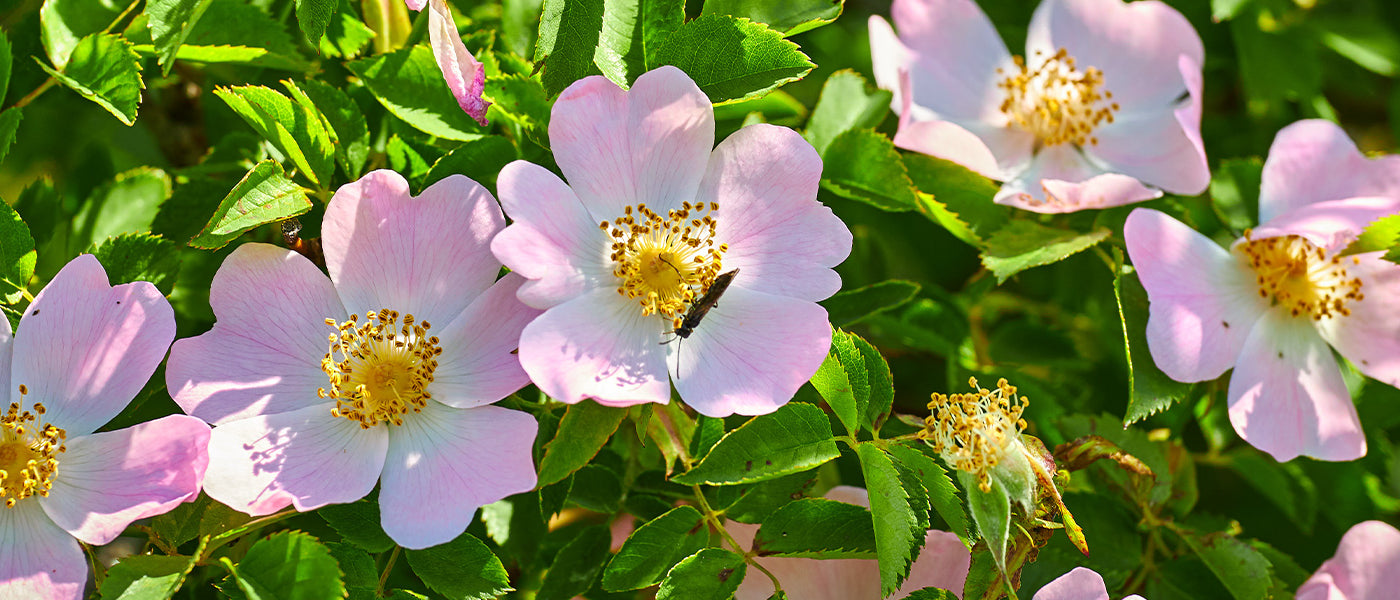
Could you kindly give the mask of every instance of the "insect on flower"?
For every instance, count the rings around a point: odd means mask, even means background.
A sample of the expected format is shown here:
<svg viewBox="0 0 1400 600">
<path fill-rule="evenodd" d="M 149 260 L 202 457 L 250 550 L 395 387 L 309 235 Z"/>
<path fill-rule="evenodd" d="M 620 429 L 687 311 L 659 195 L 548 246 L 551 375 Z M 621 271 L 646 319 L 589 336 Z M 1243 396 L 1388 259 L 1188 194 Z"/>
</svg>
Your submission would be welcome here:
<svg viewBox="0 0 1400 600">
<path fill-rule="evenodd" d="M 679 325 L 672 330 L 674 337 L 661 343 L 664 345 L 678 338 L 688 338 L 694 331 L 708 312 L 717 305 L 718 301 L 739 271 L 737 268 L 718 275 L 701 298 L 691 305 L 686 313 L 681 319 Z"/>
</svg>

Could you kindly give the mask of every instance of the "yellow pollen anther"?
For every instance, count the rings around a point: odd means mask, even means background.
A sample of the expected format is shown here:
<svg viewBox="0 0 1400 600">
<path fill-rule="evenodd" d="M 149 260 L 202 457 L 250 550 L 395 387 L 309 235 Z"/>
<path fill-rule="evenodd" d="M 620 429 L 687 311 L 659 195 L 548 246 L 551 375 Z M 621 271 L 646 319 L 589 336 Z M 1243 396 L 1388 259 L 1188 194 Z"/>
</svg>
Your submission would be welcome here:
<svg viewBox="0 0 1400 600">
<path fill-rule="evenodd" d="M 58 456 L 67 450 L 64 444 L 67 432 L 50 424 L 39 425 L 39 419 L 46 412 L 43 404 L 35 403 L 31 410 L 20 411 L 27 388 L 20 384 L 21 401 L 10 404 L 7 411 L 0 418 L 0 495 L 6 507 L 14 507 L 19 500 L 35 495 L 47 496 L 59 463 Z"/>
<path fill-rule="evenodd" d="M 1286 308 L 1293 316 L 1308 315 L 1314 320 L 1350 315 L 1349 302 L 1363 299 L 1361 279 L 1348 275 L 1345 265 L 1360 262 L 1354 256 L 1349 262 L 1346 257 L 1331 254 L 1300 236 L 1291 235 L 1251 240 L 1251 231 L 1245 231 L 1245 241 L 1236 246 L 1255 273 L 1260 296 Z"/>
<path fill-rule="evenodd" d="M 686 203 L 678 210 L 671 210 L 664 217 L 642 204 L 624 207 L 624 215 L 612 221 L 603 221 L 599 227 L 611 237 L 610 259 L 614 264 L 614 274 L 619 280 L 618 293 L 639 302 L 643 315 L 659 314 L 668 319 L 677 327 L 690 304 L 703 295 L 722 269 L 721 259 L 728 246 L 714 242 L 717 223 L 712 213 L 719 207 L 716 203 Z"/>
<path fill-rule="evenodd" d="M 341 324 L 327 318 L 326 323 L 338 331 L 328 337 L 329 348 L 322 361 L 322 368 L 329 378 L 329 387 L 318 390 L 319 397 L 337 400 L 332 415 L 357 421 L 365 430 L 384 422 L 401 426 L 404 414 L 420 412 L 432 395 L 426 389 L 433 379 L 441 350 L 438 337 L 428 335 L 429 322 L 415 322 L 414 316 L 384 309 L 377 312 L 366 312 L 363 324 L 357 314 Z"/>
<path fill-rule="evenodd" d="M 1017 388 L 1001 378 L 997 383 L 996 390 L 989 390 L 979 387 L 975 378 L 970 378 L 969 383 L 977 392 L 947 395 L 934 393 L 928 406 L 931 413 L 925 420 L 925 428 L 918 432 L 918 437 L 924 440 L 953 468 L 975 474 L 981 491 L 988 492 L 992 489 L 989 471 L 999 463 L 1008 448 L 1019 436 L 1027 423 L 1020 417 L 1028 402 L 1027 398 L 1017 396 Z"/>
<path fill-rule="evenodd" d="M 1112 94 L 1104 89 L 1103 73 L 1093 66 L 1080 70 L 1064 48 L 1046 58 L 1038 50 L 1033 67 L 1021 56 L 1014 57 L 1016 71 L 1010 74 L 997 70 L 1006 77 L 997 83 L 1006 95 L 999 109 L 1015 124 L 1035 135 L 1040 145 L 1049 146 L 1065 143 L 1077 145 L 1096 145 L 1097 141 L 1092 132 L 1102 123 L 1112 123 L 1119 106 L 1112 101 Z"/>
</svg>

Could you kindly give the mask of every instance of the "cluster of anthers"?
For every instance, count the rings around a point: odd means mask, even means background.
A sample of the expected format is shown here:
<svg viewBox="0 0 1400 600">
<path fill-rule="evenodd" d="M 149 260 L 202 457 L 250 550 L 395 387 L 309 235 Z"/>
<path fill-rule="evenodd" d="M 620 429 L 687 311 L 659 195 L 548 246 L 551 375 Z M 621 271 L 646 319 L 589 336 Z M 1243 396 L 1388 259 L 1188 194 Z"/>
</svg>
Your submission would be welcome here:
<svg viewBox="0 0 1400 600">
<path fill-rule="evenodd" d="M 1014 123 L 1035 135 L 1041 145 L 1052 146 L 1064 143 L 1079 145 L 1095 145 L 1098 141 L 1092 132 L 1102 123 L 1112 123 L 1119 105 L 1112 101 L 1112 93 L 1104 89 L 1103 73 L 1098 69 L 1090 66 L 1081 72 L 1064 48 L 1045 58 L 1042 51 L 1036 51 L 1034 59 L 1039 62 L 1032 68 L 1022 56 L 1014 56 L 1016 71 L 1009 74 L 999 68 L 997 73 L 1006 77 L 996 84 L 1006 95 L 999 109 Z"/>
<path fill-rule="evenodd" d="M 1290 235 L 1252 240 L 1250 231 L 1246 231 L 1243 242 L 1236 246 L 1255 273 L 1260 295 L 1289 310 L 1293 316 L 1308 315 L 1314 320 L 1350 315 L 1349 302 L 1363 300 L 1362 281 L 1358 278 L 1350 276 L 1346 269 L 1346 263 L 1358 264 L 1360 259 L 1332 255 L 1300 236 Z"/>
<path fill-rule="evenodd" d="M 925 419 L 925 428 L 916 434 L 939 453 L 951 467 L 977 475 L 979 488 L 984 492 L 990 492 L 991 486 L 989 471 L 998 464 L 1007 449 L 1026 427 L 1026 422 L 1021 416 L 1029 400 L 1017 395 L 1017 389 L 1004 379 L 999 379 L 995 390 L 981 388 L 974 377 L 968 382 L 977 392 L 946 395 L 934 392 L 928 405 L 931 415 Z"/>
<path fill-rule="evenodd" d="M 51 424 L 39 425 L 39 419 L 47 412 L 42 403 L 35 403 L 31 410 L 21 410 L 23 398 L 27 393 L 26 385 L 19 385 L 21 401 L 10 404 L 7 411 L 0 418 L 0 494 L 6 507 L 14 507 L 19 500 L 35 495 L 47 496 L 59 463 L 58 456 L 66 451 L 66 431 Z"/>
<path fill-rule="evenodd" d="M 442 349 L 437 337 L 427 335 L 431 325 L 427 321 L 415 322 L 413 315 L 383 309 L 377 312 L 366 312 L 363 323 L 356 314 L 341 324 L 330 318 L 325 321 L 338 332 L 329 336 L 329 349 L 322 359 L 322 368 L 329 378 L 330 387 L 318 389 L 318 397 L 337 400 L 332 415 L 357 421 L 365 430 L 384 422 L 401 425 L 405 414 L 420 412 L 432 395 L 426 388 L 432 382 Z"/>
<path fill-rule="evenodd" d="M 618 294 L 639 301 L 643 315 L 657 314 L 671 320 L 674 327 L 679 327 L 684 314 L 692 302 L 703 295 L 722 269 L 721 259 L 728 245 L 715 243 L 716 221 L 711 213 L 718 209 L 717 203 L 685 202 L 680 209 L 669 211 L 664 217 L 642 204 L 625 207 L 623 215 L 615 220 L 601 222 L 599 227 L 611 237 L 610 258 L 614 265 L 614 274 L 619 280 Z"/>
</svg>

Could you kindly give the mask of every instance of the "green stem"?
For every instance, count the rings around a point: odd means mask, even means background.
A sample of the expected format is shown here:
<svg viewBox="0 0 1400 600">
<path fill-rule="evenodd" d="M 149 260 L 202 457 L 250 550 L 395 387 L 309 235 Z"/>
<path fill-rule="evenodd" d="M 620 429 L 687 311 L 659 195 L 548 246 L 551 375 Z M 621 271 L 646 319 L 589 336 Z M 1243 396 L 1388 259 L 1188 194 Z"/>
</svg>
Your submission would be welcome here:
<svg viewBox="0 0 1400 600">
<path fill-rule="evenodd" d="M 384 569 L 379 579 L 376 591 L 378 596 L 383 597 L 387 580 L 395 564 L 397 558 L 402 548 L 396 545 L 390 555 L 387 561 Z"/>
<path fill-rule="evenodd" d="M 782 592 L 781 584 L 775 575 L 757 562 L 755 557 L 751 551 L 746 551 L 727 530 L 720 519 L 721 515 L 710 507 L 698 484 L 691 486 L 697 502 L 701 508 L 706 521 L 719 532 L 726 542 L 736 551 L 741 552 L 746 563 L 760 571 L 770 579 L 774 587 L 774 597 Z"/>
</svg>

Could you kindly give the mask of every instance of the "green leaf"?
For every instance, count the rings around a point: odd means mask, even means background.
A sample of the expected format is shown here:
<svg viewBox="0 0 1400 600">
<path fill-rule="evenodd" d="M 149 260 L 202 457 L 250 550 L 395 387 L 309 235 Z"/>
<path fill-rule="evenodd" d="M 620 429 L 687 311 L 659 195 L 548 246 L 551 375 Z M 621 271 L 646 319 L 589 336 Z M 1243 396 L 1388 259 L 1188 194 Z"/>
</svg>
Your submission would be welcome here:
<svg viewBox="0 0 1400 600">
<path fill-rule="evenodd" d="M 118 35 L 94 34 L 83 38 L 78 42 L 61 73 L 41 63 L 41 67 L 57 80 L 77 93 L 101 106 L 128 126 L 133 125 L 141 98 L 141 90 L 145 87 L 140 74 L 141 68 L 138 55 L 126 39 Z"/>
<path fill-rule="evenodd" d="M 723 510 L 727 518 L 738 522 L 754 524 L 763 522 L 780 508 L 795 500 L 810 496 L 819 476 L 817 470 L 809 470 L 777 478 L 750 484 L 717 487 L 707 490 L 713 508 Z"/>
<path fill-rule="evenodd" d="M 722 15 L 704 15 L 681 26 L 664 39 L 651 66 L 674 65 L 687 73 L 714 104 L 758 96 L 789 82 L 802 78 L 815 67 L 797 45 L 783 38 L 781 34 L 761 24 Z"/>
<path fill-rule="evenodd" d="M 1386 77 L 1394 77 L 1400 70 L 1400 40 L 1391 25 L 1369 16 L 1358 15 L 1338 18 L 1324 18 L 1311 21 L 1320 34 L 1319 38 L 1322 44 L 1364 68 Z"/>
<path fill-rule="evenodd" d="M 34 272 L 37 259 L 35 241 L 32 237 L 29 228 L 18 213 L 5 202 L 0 201 L 0 296 L 6 304 L 12 304 L 20 301 Z"/>
<path fill-rule="evenodd" d="M 95 255 L 103 266 L 112 285 L 140 281 L 149 281 L 164 295 L 170 295 L 179 272 L 181 262 L 177 244 L 161 237 L 143 233 L 128 233 L 110 238 L 87 249 L 87 253 Z"/>
<path fill-rule="evenodd" d="M 831 324 L 837 327 L 847 327 L 868 317 L 899 307 L 915 297 L 922 288 L 917 282 L 903 280 L 887 280 L 859 288 L 842 291 L 820 303 L 828 312 Z"/>
<path fill-rule="evenodd" d="M 508 573 L 497 556 L 481 541 L 469 534 L 465 533 L 450 542 L 420 550 L 406 550 L 406 557 L 415 574 L 432 590 L 453 599 L 474 600 L 490 600 L 513 590 L 510 586 Z"/>
<path fill-rule="evenodd" d="M 321 507 L 315 512 L 340 534 L 343 540 L 372 553 L 380 553 L 391 549 L 396 545 L 382 529 L 378 504 L 364 499 L 355 502 L 340 504 L 332 504 Z"/>
<path fill-rule="evenodd" d="M 373 594 L 378 586 L 379 573 L 374 558 L 363 550 L 351 544 L 339 543 L 326 543 L 327 547 L 343 573 L 345 586 L 350 593 L 350 598 L 355 599 L 358 591 L 363 591 Z"/>
<path fill-rule="evenodd" d="M 918 444 L 923 448 L 914 448 L 894 443 L 886 448 L 888 452 L 896 462 L 907 468 L 916 475 L 923 486 L 931 505 L 948 526 L 950 531 L 958 536 L 966 545 L 971 546 L 970 532 L 967 514 L 953 482 L 944 468 L 926 453 L 927 446 L 919 442 L 910 442 Z"/>
<path fill-rule="evenodd" d="M 104 600 L 151 600 L 171 598 L 181 586 L 195 563 L 194 558 L 189 556 L 135 555 L 126 557 L 109 568 L 99 588 L 100 597 Z"/>
<path fill-rule="evenodd" d="M 870 511 L 862 507 L 820 498 L 805 498 L 790 502 L 766 518 L 753 539 L 752 550 L 760 556 L 780 556 L 822 559 L 847 558 L 874 558 L 876 550 L 875 534 Z"/>
<path fill-rule="evenodd" d="M 19 107 L 13 107 L 0 112 L 0 164 L 5 159 L 13 142 L 16 138 L 18 127 L 22 119 L 22 109 Z"/>
<path fill-rule="evenodd" d="M 1283 26 L 1276 18 L 1261 19 L 1261 8 L 1253 4 L 1240 12 L 1229 23 L 1237 55 L 1240 76 L 1247 100 L 1264 107 L 1290 100 L 1309 100 L 1318 95 L 1322 81 L 1322 67 L 1316 43 L 1299 43 L 1299 38 L 1308 36 L 1294 27 Z M 1263 30 L 1262 23 L 1275 24 L 1267 31 Z"/>
<path fill-rule="evenodd" d="M 537 70 L 549 97 L 555 96 L 573 82 L 599 72 L 594 63 L 594 55 L 604 51 L 599 49 L 605 4 L 605 0 L 545 0 L 534 57 Z"/>
<path fill-rule="evenodd" d="M 176 547 L 199 536 L 202 517 L 213 502 L 208 496 L 203 494 L 191 502 L 181 503 L 170 511 L 151 519 L 150 527 L 155 537 L 165 541 L 171 547 Z"/>
<path fill-rule="evenodd" d="M 277 598 L 281 600 L 327 600 L 345 598 L 346 592 L 339 566 L 327 548 L 310 535 L 295 531 L 281 531 L 254 544 L 233 570 L 233 575 L 240 589 L 251 598 Z M 226 562 L 230 567 L 234 563 Z"/>
<path fill-rule="evenodd" d="M 1228 465 L 1243 479 L 1263 496 L 1282 510 L 1303 534 L 1311 534 L 1318 510 L 1318 493 L 1314 483 L 1296 463 L 1279 463 L 1257 452 L 1247 450 L 1230 454 Z"/>
<path fill-rule="evenodd" d="M 336 12 L 339 4 L 339 0 L 296 0 L 296 12 L 298 24 L 308 41 L 313 45 L 317 45 L 323 37 L 332 18 Z"/>
<path fill-rule="evenodd" d="M 874 526 L 881 585 L 881 597 L 890 596 L 908 575 L 914 559 L 924 542 L 927 525 L 927 500 L 905 485 L 899 468 L 889 455 L 873 444 L 866 443 L 855 446 L 869 495 Z M 923 516 L 916 510 L 921 501 Z"/>
<path fill-rule="evenodd" d="M 506 119 L 522 127 L 530 137 L 542 146 L 548 147 L 548 126 L 552 104 L 548 99 L 544 88 L 539 80 L 521 75 L 508 75 L 488 78 L 485 84 L 484 96 L 492 102 L 487 115 Z"/>
<path fill-rule="evenodd" d="M 1339 254 L 1343 256 L 1363 253 L 1389 250 L 1400 243 L 1400 213 L 1380 218 L 1367 225 L 1360 235 Z"/>
<path fill-rule="evenodd" d="M 996 277 L 999 284 L 1004 282 L 1013 275 L 1029 268 L 1051 264 L 1086 249 L 1108 238 L 1112 233 L 1109 229 L 1100 227 L 1088 232 L 1080 232 L 1043 226 L 1030 221 L 1013 221 L 990 236 L 982 253 L 982 262 Z"/>
<path fill-rule="evenodd" d="M 616 473 L 608 467 L 597 464 L 589 464 L 575 471 L 567 500 L 587 509 L 602 513 L 612 513 L 617 511 L 623 495 L 622 482 Z"/>
<path fill-rule="evenodd" d="M 943 226 L 960 239 L 974 246 L 982 246 L 985 239 L 1004 226 L 1010 220 L 1011 208 L 993 203 L 993 199 L 999 188 L 994 182 L 956 163 L 917 153 L 905 153 L 903 157 L 910 177 L 918 191 L 918 210 L 930 219 Z"/>
<path fill-rule="evenodd" d="M 323 187 L 328 187 L 333 175 L 334 148 L 326 124 L 309 100 L 296 102 L 272 89 L 261 86 L 237 86 L 215 89 L 214 93 L 219 97 L 252 128 L 292 162 L 300 172 L 314 184 Z"/>
<path fill-rule="evenodd" d="M 967 495 L 967 505 L 980 536 L 987 542 L 990 552 L 1000 571 L 1006 573 L 1006 557 L 1007 543 L 1010 536 L 1011 504 L 1009 495 L 998 479 L 992 478 L 991 489 L 985 492 L 981 490 L 976 477 L 964 471 L 958 471 L 960 482 Z"/>
<path fill-rule="evenodd" d="M 1169 408 L 1186 397 L 1191 386 L 1171 379 L 1156 366 L 1148 351 L 1146 332 L 1149 305 L 1147 295 L 1135 272 L 1115 276 L 1114 289 L 1118 303 L 1124 338 L 1124 347 L 1129 379 L 1130 392 L 1123 422 L 1125 427 Z"/>
<path fill-rule="evenodd" d="M 547 532 L 545 520 L 541 512 L 540 493 L 525 493 L 508 497 L 482 507 L 481 517 L 489 537 L 504 549 L 523 567 L 529 567 L 533 562 L 540 548 L 540 540 Z M 567 485 L 572 481 L 566 480 L 562 485 Z"/>
<path fill-rule="evenodd" d="M 608 559 L 611 537 L 607 525 L 596 525 L 580 531 L 558 552 L 546 573 L 536 596 L 536 600 L 568 600 L 587 592 L 593 585 Z"/>
<path fill-rule="evenodd" d="M 705 548 L 677 564 L 667 575 L 656 595 L 656 600 L 730 600 L 745 576 L 747 566 L 742 556 L 720 548 Z"/>
<path fill-rule="evenodd" d="M 1257 550 L 1238 538 L 1220 533 L 1213 533 L 1205 536 L 1183 535 L 1182 538 L 1216 576 L 1236 600 L 1261 600 L 1267 597 L 1272 582 L 1272 570 L 1269 563 Z"/>
<path fill-rule="evenodd" d="M 1258 198 L 1262 173 L 1262 161 L 1256 157 L 1226 159 L 1222 161 L 1210 183 L 1209 188 L 1212 204 L 1218 218 L 1237 233 L 1254 226 L 1258 220 Z"/>
<path fill-rule="evenodd" d="M 321 41 L 318 48 L 322 54 L 334 57 L 349 59 L 355 58 L 375 36 L 374 31 L 356 16 L 349 0 L 340 0 L 340 6 L 329 22 L 324 37 Z"/>
<path fill-rule="evenodd" d="M 824 167 L 822 181 L 828 189 L 844 197 L 861 201 L 886 211 L 907 211 L 917 208 L 914 188 L 903 161 L 889 138 L 871 129 L 851 129 L 837 135 L 831 142 L 823 156 Z"/>
<path fill-rule="evenodd" d="M 245 232 L 258 226 L 299 215 L 311 209 L 312 205 L 304 190 L 285 176 L 276 161 L 267 160 L 259 163 L 245 176 L 223 200 L 206 226 L 189 244 L 197 248 L 218 249 Z"/>
<path fill-rule="evenodd" d="M 282 23 L 271 18 L 260 8 L 244 0 L 212 0 L 199 21 L 191 26 L 184 43 L 175 50 L 174 58 L 184 61 L 218 64 L 236 64 L 296 71 L 307 71 L 313 67 L 299 53 L 297 44 Z M 128 35 L 138 52 L 159 55 L 151 39 L 139 39 L 138 34 L 128 31 Z"/>
<path fill-rule="evenodd" d="M 483 128 L 460 108 L 443 78 L 431 50 L 424 44 L 387 54 L 377 55 L 346 63 L 346 67 L 362 79 L 378 101 L 393 114 L 419 130 L 434 136 L 455 140 L 470 140 L 482 136 Z"/>
<path fill-rule="evenodd" d="M 1229 20 L 1239 13 L 1240 10 L 1254 0 L 1211 0 L 1212 18 L 1215 22 L 1223 22 Z"/>
<path fill-rule="evenodd" d="M 171 178 L 163 171 L 146 166 L 119 174 L 114 180 L 101 186 L 88 197 L 72 220 L 73 235 L 70 239 L 70 246 L 75 253 L 105 239 L 127 233 L 149 231 L 161 204 L 171 195 Z"/>
<path fill-rule="evenodd" d="M 883 356 L 872 344 L 854 334 L 850 335 L 865 364 L 865 370 L 868 376 L 869 400 L 865 408 L 865 413 L 862 418 L 863 425 L 872 431 L 877 431 L 881 423 L 891 410 L 893 404 L 894 394 L 892 375 L 888 364 Z"/>
<path fill-rule="evenodd" d="M 424 180 L 424 187 L 429 186 L 454 174 L 462 174 L 476 181 L 494 192 L 496 188 L 497 176 L 504 166 L 517 158 L 515 148 L 507 138 L 500 136 L 489 136 L 462 144 L 437 160 L 429 170 Z"/>
<path fill-rule="evenodd" d="M 313 108 L 322 118 L 331 143 L 334 147 L 336 161 L 349 179 L 359 179 L 370 152 L 370 139 L 366 121 L 358 106 L 344 91 L 320 81 L 308 79 L 298 85 L 290 80 L 282 81 L 295 100 L 308 108 Z"/>
<path fill-rule="evenodd" d="M 505 48 L 512 53 L 521 56 L 528 56 L 536 41 L 537 30 L 541 22 L 543 0 L 502 0 L 503 11 L 500 35 Z"/>
<path fill-rule="evenodd" d="M 902 600 L 954 600 L 959 597 L 952 592 L 932 587 L 927 587 L 914 591 Z"/>
<path fill-rule="evenodd" d="M 703 4 L 702 15 L 718 14 L 746 18 L 758 23 L 763 23 L 786 36 L 795 35 L 832 22 L 842 14 L 844 0 L 787 0 L 780 2 L 769 0 L 708 0 Z"/>
<path fill-rule="evenodd" d="M 210 5 L 212 0 L 149 0 L 146 4 L 145 11 L 153 40 L 153 47 L 162 68 L 162 74 L 167 75 L 172 67 L 177 52 Z"/>
<path fill-rule="evenodd" d="M 812 385 L 822 396 L 851 435 L 855 435 L 864 423 L 862 417 L 867 414 L 870 395 L 869 375 L 864 358 L 856 347 L 852 335 L 840 330 L 833 330 L 830 353 L 810 380 Z"/>
<path fill-rule="evenodd" d="M 0 104 L 3 104 L 8 91 L 8 87 L 13 67 L 12 47 L 6 34 L 0 30 Z M 0 154 L 0 159 L 3 159 L 3 154 Z"/>
<path fill-rule="evenodd" d="M 853 129 L 877 127 L 888 113 L 892 95 L 889 91 L 874 88 L 857 72 L 848 69 L 835 72 L 824 83 L 821 95 L 802 134 L 823 157 L 831 142 L 840 134 Z"/>
<path fill-rule="evenodd" d="M 728 485 L 766 480 L 812 468 L 839 456 L 826 413 L 814 405 L 795 402 L 790 402 L 773 413 L 756 417 L 725 435 L 695 467 L 671 479 L 677 483 L 685 484 Z"/>
<path fill-rule="evenodd" d="M 592 60 L 605 76 L 626 90 L 637 77 L 648 70 L 647 56 L 654 55 L 664 37 L 681 26 L 685 17 L 685 0 L 604 0 L 600 36 Z"/>
<path fill-rule="evenodd" d="M 389 168 L 403 175 L 406 179 L 413 181 L 426 174 L 429 168 L 428 164 L 421 154 L 406 142 L 399 135 L 392 135 L 386 145 L 385 152 L 388 159 Z"/>
<path fill-rule="evenodd" d="M 587 464 L 599 451 L 616 430 L 627 413 L 626 408 L 606 407 L 591 400 L 569 405 L 554 437 L 545 447 L 545 453 L 539 468 L 539 486 L 548 485 L 557 482 Z"/>
<path fill-rule="evenodd" d="M 122 6 L 116 3 L 96 2 L 89 0 L 45 0 L 40 9 L 41 29 L 40 33 L 43 45 L 52 63 L 60 69 L 64 68 L 80 40 L 86 36 L 101 32 L 119 16 Z"/>
<path fill-rule="evenodd" d="M 699 511 L 690 506 L 680 506 L 638 527 L 627 539 L 605 569 L 602 580 L 602 586 L 605 590 L 617 592 L 639 589 L 659 583 L 678 562 L 704 548 L 708 539 L 708 530 L 703 524 L 703 517 Z"/>
</svg>

